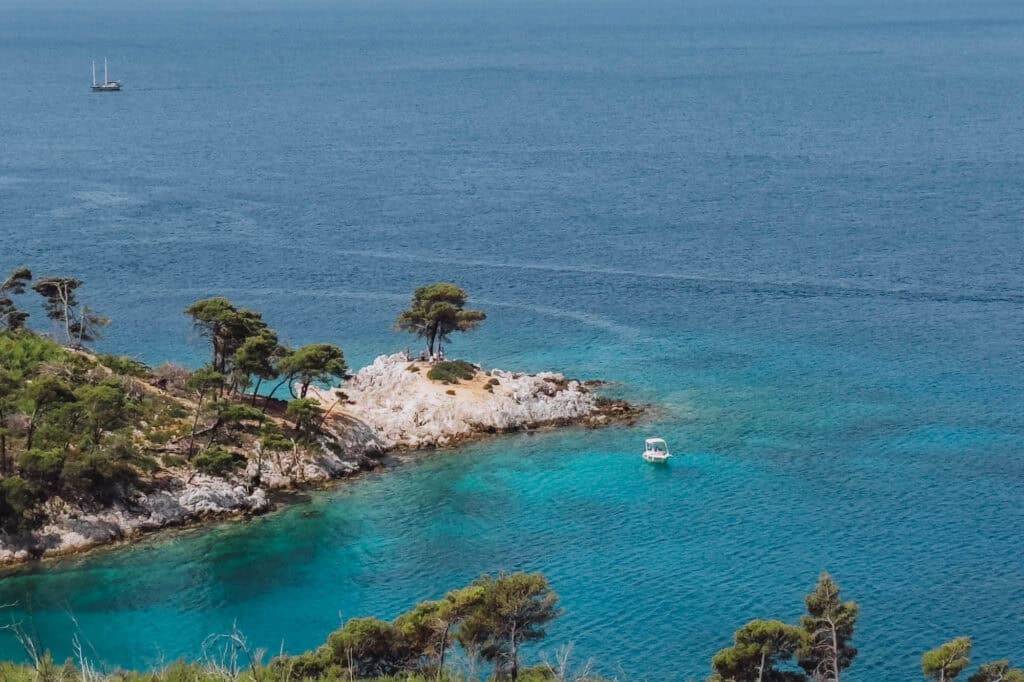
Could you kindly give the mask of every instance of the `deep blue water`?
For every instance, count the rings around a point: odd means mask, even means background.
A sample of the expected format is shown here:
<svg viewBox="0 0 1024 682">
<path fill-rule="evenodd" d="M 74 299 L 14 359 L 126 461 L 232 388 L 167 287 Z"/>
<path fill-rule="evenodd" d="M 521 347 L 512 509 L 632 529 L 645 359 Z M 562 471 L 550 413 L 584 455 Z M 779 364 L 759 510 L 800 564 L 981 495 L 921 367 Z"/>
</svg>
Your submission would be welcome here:
<svg viewBox="0 0 1024 682">
<path fill-rule="evenodd" d="M 613 379 L 620 394 L 662 406 L 658 421 L 641 427 L 502 438 L 311 497 L 311 502 L 254 521 L 172 536 L 1 580 L 0 594 L 60 657 L 70 653 L 73 617 L 101 663 L 141 666 L 200 655 L 204 637 L 237 625 L 271 651 L 312 648 L 345 616 L 393 614 L 490 570 L 545 571 L 568 609 L 544 648 L 575 640 L 578 659 L 597 656 L 605 673 L 651 681 L 701 678 L 734 629 L 752 617 L 797 617 L 819 570 L 829 569 L 863 609 L 853 682 L 916 680 L 920 652 L 958 634 L 974 635 L 977 660 L 1008 656 L 1024 664 L 1024 259 L 1024 4 L 1017 2 L 739 1 L 395 2 L 258 1 L 37 3 L 0 1 L 0 58 L 8 84 L 0 100 L 0 264 L 82 276 L 89 302 L 115 319 L 103 348 L 153 361 L 199 362 L 205 352 L 179 311 L 199 297 L 220 293 L 261 311 L 291 341 L 337 340 L 356 365 L 408 344 L 388 327 L 414 285 L 455 278 L 491 316 L 482 330 L 451 349 L 488 365 Z M 664 435 L 679 455 L 666 470 L 646 466 L 635 456 L 645 434 Z M 126 90 L 116 96 L 88 93 L 89 61 L 107 56 Z M 16 644 L 0 632 L 0 656 L 17 656 Z"/>
</svg>

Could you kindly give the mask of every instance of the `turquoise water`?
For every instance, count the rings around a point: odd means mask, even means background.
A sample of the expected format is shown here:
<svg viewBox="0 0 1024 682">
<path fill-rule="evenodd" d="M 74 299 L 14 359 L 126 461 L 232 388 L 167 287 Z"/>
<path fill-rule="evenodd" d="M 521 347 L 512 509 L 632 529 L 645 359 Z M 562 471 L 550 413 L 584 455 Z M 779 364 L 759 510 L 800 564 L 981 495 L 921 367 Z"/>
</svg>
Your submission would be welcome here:
<svg viewBox="0 0 1024 682">
<path fill-rule="evenodd" d="M 179 311 L 197 297 L 220 293 L 263 311 L 290 341 L 337 340 L 357 365 L 409 343 L 388 328 L 414 285 L 440 278 L 456 278 L 491 315 L 483 329 L 452 348 L 487 365 L 612 379 L 616 394 L 659 405 L 657 417 L 637 428 L 514 436 L 429 458 L 330 492 L 253 522 L 185 532 L 3 578 L 0 595 L 60 657 L 69 654 L 75 624 L 104 664 L 144 666 L 201 654 L 204 637 L 237 624 L 260 647 L 298 651 L 318 644 L 343 616 L 393 614 L 490 570 L 525 569 L 548 573 L 567 610 L 545 646 L 575 640 L 578 658 L 599 657 L 603 672 L 647 680 L 700 679 L 735 628 L 754 616 L 795 617 L 819 570 L 830 569 L 863 610 L 853 682 L 915 680 L 919 652 L 955 635 L 973 634 L 978 658 L 1024 658 L 1024 456 L 1024 319 L 1020 178 L 1024 175 L 1024 6 L 1010 2 L 523 2 L 169 3 L 158 10 L 121 2 L 37 6 L 21 0 L 2 6 L 0 58 L 24 83 L 0 98 L 0 264 L 82 275 L 92 304 L 115 319 L 104 349 L 194 363 L 206 354 Z M 115 97 L 88 94 L 88 60 L 106 55 L 127 89 Z M 645 435 L 664 436 L 679 455 L 667 469 L 645 466 L 636 455 Z M 18 656 L 14 642 L 0 633 L 0 655 Z"/>
</svg>

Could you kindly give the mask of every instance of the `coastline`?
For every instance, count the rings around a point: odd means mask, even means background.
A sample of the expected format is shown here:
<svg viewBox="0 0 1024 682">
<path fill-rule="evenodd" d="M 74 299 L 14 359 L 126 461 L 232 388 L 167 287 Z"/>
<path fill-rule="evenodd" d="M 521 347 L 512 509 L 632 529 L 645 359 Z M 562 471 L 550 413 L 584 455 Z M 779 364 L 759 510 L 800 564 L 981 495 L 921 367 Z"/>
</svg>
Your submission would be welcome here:
<svg viewBox="0 0 1024 682">
<path fill-rule="evenodd" d="M 328 415 L 318 449 L 265 455 L 249 461 L 244 470 L 224 478 L 200 473 L 185 467 L 160 470 L 147 489 L 137 490 L 131 500 L 88 511 L 57 497 L 47 504 L 48 522 L 26 537 L 0 540 L 0 567 L 7 573 L 34 563 L 47 563 L 99 550 L 119 547 L 172 530 L 184 530 L 233 519 L 241 520 L 287 506 L 288 493 L 328 488 L 360 478 L 362 474 L 387 468 L 384 456 L 449 449 L 507 433 L 572 427 L 595 428 L 633 422 L 646 411 L 625 401 L 606 398 L 594 390 L 603 382 L 582 382 L 549 372 L 530 374 L 480 369 L 471 381 L 451 383 L 426 379 L 427 366 L 398 355 L 382 355 L 343 384 L 341 397 L 313 387 L 309 397 L 320 401 Z"/>
</svg>

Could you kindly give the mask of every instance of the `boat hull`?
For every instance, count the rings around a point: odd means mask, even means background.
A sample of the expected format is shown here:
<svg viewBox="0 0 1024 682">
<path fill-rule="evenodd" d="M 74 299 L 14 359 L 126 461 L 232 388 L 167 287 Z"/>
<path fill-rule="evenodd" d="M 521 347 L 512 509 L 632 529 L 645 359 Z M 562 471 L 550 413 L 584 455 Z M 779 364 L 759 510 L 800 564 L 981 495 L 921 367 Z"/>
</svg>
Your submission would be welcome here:
<svg viewBox="0 0 1024 682">
<path fill-rule="evenodd" d="M 671 454 L 655 451 L 646 451 L 642 454 L 642 458 L 649 463 L 660 464 L 664 464 L 671 458 Z"/>
</svg>

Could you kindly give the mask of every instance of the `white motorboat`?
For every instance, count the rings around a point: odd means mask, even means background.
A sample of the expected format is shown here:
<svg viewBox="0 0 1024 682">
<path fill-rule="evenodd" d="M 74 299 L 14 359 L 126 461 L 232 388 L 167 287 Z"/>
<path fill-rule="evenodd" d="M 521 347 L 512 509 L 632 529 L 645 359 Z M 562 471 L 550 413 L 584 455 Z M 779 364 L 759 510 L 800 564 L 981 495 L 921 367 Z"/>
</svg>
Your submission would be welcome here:
<svg viewBox="0 0 1024 682">
<path fill-rule="evenodd" d="M 665 440 L 660 438 L 648 438 L 645 442 L 645 448 L 642 456 L 645 461 L 652 463 L 665 463 L 672 456 L 669 451 Z"/>
</svg>

